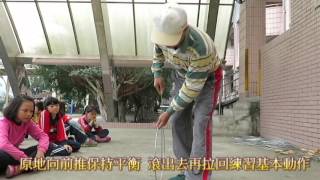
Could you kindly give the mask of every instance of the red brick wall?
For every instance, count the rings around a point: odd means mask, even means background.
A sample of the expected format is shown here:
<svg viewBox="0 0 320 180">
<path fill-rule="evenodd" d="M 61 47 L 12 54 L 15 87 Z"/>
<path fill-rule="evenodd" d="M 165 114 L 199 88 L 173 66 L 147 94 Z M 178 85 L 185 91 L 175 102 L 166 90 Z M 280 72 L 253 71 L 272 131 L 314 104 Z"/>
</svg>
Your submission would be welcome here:
<svg viewBox="0 0 320 180">
<path fill-rule="evenodd" d="M 289 30 L 264 46 L 261 52 L 263 75 L 261 103 L 261 135 L 268 138 L 279 138 L 284 139 L 300 147 L 313 148 L 320 148 L 320 9 L 315 10 L 315 0 L 307 0 L 303 1 L 292 1 L 291 12 L 291 25 Z"/>
</svg>

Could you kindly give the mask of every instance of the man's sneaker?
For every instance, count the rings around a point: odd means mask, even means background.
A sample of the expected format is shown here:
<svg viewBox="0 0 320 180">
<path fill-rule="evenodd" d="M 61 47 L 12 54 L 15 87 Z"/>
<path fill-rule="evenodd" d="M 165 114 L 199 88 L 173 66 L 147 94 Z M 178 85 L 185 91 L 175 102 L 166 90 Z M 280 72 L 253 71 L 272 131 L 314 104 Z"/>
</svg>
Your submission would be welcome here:
<svg viewBox="0 0 320 180">
<path fill-rule="evenodd" d="M 18 165 L 8 165 L 7 170 L 6 168 L 6 172 L 5 174 L 6 178 L 10 178 L 18 175 L 21 174 L 20 166 Z"/>
<path fill-rule="evenodd" d="M 170 180 L 185 180 L 185 175 L 184 174 L 180 174 L 174 177 L 168 179 Z"/>
<path fill-rule="evenodd" d="M 81 144 L 82 147 L 95 147 L 99 144 L 97 142 L 90 138 L 88 138 L 85 143 Z"/>
<path fill-rule="evenodd" d="M 99 143 L 106 143 L 111 141 L 111 137 L 107 136 L 103 138 L 102 138 L 98 136 L 96 136 L 96 141 Z"/>
</svg>

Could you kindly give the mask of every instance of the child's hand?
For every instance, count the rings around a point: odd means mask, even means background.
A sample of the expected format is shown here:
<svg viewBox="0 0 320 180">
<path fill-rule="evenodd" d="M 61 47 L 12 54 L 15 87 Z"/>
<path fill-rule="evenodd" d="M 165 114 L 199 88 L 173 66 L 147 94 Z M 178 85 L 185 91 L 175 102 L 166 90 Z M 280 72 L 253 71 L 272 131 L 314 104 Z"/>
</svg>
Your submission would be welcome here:
<svg viewBox="0 0 320 180">
<path fill-rule="evenodd" d="M 97 124 L 96 120 L 97 119 L 92 119 L 93 126 L 95 126 L 96 122 Z"/>
<path fill-rule="evenodd" d="M 89 123 L 93 123 L 96 122 L 96 119 L 91 118 L 93 119 L 88 119 Z"/>
<path fill-rule="evenodd" d="M 71 153 L 72 151 L 72 147 L 69 145 L 64 145 L 64 148 L 68 151 L 66 152 Z"/>
<path fill-rule="evenodd" d="M 44 152 L 38 150 L 36 155 L 35 158 L 45 158 L 44 153 Z"/>
<path fill-rule="evenodd" d="M 89 123 L 89 126 L 94 127 L 95 122 L 91 120 Z"/>
<path fill-rule="evenodd" d="M 98 123 L 94 123 L 93 126 L 95 128 L 99 128 L 100 125 Z"/>
</svg>

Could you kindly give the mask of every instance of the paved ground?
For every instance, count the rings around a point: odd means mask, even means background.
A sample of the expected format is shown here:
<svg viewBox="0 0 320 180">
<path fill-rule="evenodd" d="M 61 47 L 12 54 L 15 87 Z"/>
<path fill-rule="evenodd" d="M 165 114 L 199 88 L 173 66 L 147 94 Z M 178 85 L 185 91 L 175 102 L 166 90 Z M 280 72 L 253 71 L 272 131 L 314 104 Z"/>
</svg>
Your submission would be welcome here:
<svg viewBox="0 0 320 180">
<path fill-rule="evenodd" d="M 148 158 L 153 157 L 154 151 L 154 144 L 155 130 L 151 129 L 133 128 L 129 129 L 121 128 L 111 128 L 112 142 L 107 144 L 101 144 L 97 147 L 90 147 L 82 148 L 79 152 L 74 154 L 73 156 L 91 157 L 110 157 L 114 158 L 119 157 L 129 157 L 133 156 L 142 158 L 141 172 L 137 172 L 119 171 L 118 167 L 114 167 L 113 171 L 98 171 L 94 172 L 90 171 L 75 172 L 57 171 L 50 171 L 24 174 L 14 178 L 18 180 L 69 180 L 73 179 L 80 180 L 96 180 L 100 179 L 117 180 L 150 180 L 154 179 L 154 173 L 148 170 Z M 271 180 L 314 180 L 319 179 L 320 171 L 320 162 L 311 162 L 311 168 L 304 172 L 294 171 L 296 172 L 285 172 L 281 170 L 277 172 L 273 171 L 265 172 L 223 171 L 217 171 L 213 173 L 212 179 L 217 180 Z M 234 144 L 232 138 L 228 137 L 214 137 L 214 143 L 213 147 L 215 156 L 218 157 L 264 157 L 273 158 L 277 155 L 273 152 L 257 147 L 244 145 Z M 171 145 L 171 133 L 169 129 L 165 130 L 166 140 L 166 156 L 173 156 Z M 164 173 L 163 179 L 167 179 L 177 173 L 170 171 Z M 35 142 L 28 140 L 23 144 L 26 146 Z M 4 175 L 0 175 L 0 179 L 4 179 Z"/>
</svg>

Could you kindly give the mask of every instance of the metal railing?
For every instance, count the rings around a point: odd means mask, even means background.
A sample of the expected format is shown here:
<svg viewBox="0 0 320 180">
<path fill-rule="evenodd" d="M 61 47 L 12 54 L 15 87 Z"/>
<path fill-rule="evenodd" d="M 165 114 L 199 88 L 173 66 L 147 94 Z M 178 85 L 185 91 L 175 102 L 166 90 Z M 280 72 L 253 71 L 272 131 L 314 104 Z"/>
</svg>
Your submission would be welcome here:
<svg viewBox="0 0 320 180">
<path fill-rule="evenodd" d="M 239 98 L 239 70 L 235 70 L 235 71 L 229 74 L 225 75 L 225 76 L 222 81 L 222 87 L 220 93 L 218 104 L 219 112 L 223 112 L 221 110 L 224 106 L 228 106 L 232 104 L 238 100 Z"/>
</svg>

